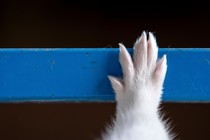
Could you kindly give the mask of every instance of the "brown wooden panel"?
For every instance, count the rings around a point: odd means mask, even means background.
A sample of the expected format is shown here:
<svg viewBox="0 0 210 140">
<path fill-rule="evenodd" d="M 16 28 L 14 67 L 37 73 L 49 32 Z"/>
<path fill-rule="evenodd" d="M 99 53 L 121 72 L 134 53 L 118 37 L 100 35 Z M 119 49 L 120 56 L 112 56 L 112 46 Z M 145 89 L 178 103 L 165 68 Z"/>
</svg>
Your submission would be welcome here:
<svg viewBox="0 0 210 140">
<path fill-rule="evenodd" d="M 99 136 L 101 131 L 105 128 L 103 127 L 110 122 L 111 116 L 114 116 L 115 104 L 113 103 L 60 103 L 50 104 L 52 103 L 38 104 L 25 103 L 23 104 L 0 104 L 0 139 L 5 140 L 9 140 L 13 139 L 18 140 L 42 140 L 59 140 L 90 140 L 94 138 Z M 210 139 L 209 131 L 210 121 L 210 114 L 209 107 L 210 109 L 210 104 L 177 104 L 167 103 L 163 105 L 163 110 L 171 119 L 174 127 L 174 131 L 178 134 L 178 138 L 186 140 L 191 140 Z"/>
</svg>

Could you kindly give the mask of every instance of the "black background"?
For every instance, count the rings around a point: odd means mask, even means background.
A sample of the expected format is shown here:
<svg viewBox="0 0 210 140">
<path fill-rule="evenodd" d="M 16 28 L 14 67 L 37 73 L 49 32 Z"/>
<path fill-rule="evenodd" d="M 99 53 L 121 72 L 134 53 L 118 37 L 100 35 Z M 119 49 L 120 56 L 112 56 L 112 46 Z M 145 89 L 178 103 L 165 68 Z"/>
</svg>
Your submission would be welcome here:
<svg viewBox="0 0 210 140">
<path fill-rule="evenodd" d="M 209 47 L 210 41 L 208 33 L 210 32 L 209 10 L 209 6 L 208 2 L 202 1 L 195 1 L 191 0 L 185 1 L 148 1 L 88 1 L 78 1 L 76 2 L 59 0 L 55 1 L 44 1 L 40 0 L 36 1 L 15 1 L 5 0 L 1 6 L 2 14 L 1 24 L 2 29 L 0 34 L 2 35 L 0 43 L 0 47 L 56 47 L 79 48 L 117 47 L 118 42 L 123 42 L 128 47 L 132 47 L 133 43 L 143 30 L 154 32 L 158 40 L 159 46 L 165 48 L 190 48 Z"/>
<path fill-rule="evenodd" d="M 115 48 L 119 42 L 123 42 L 127 47 L 132 47 L 133 43 L 143 30 L 152 31 L 158 39 L 159 48 L 204 48 L 210 46 L 209 31 L 210 33 L 209 8 L 209 4 L 204 1 L 140 1 L 136 2 L 130 1 L 80 1 L 74 2 L 59 0 L 61 1 L 15 1 L 5 0 L 1 2 L 0 47 L 45 48 L 49 48 L 54 47 L 58 48 L 62 47 L 71 48 L 98 48 L 111 47 Z M 67 139 L 78 140 L 82 139 L 85 140 L 92 139 L 100 135 L 106 123 L 110 122 L 110 119 L 114 114 L 115 103 L 24 103 L 18 104 L 0 104 L 0 140 L 18 139 L 23 140 L 36 140 L 40 139 L 47 140 L 63 140 Z M 178 135 L 178 139 L 189 140 L 201 140 L 210 139 L 209 127 L 210 125 L 210 104 L 163 103 L 163 111 L 171 118 L 174 130 Z"/>
</svg>

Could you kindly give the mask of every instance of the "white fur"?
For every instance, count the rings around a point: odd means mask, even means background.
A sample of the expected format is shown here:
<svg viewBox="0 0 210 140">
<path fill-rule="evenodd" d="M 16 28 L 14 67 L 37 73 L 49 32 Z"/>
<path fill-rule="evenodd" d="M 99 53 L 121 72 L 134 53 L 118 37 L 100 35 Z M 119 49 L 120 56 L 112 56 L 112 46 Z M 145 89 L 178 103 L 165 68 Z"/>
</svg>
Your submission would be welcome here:
<svg viewBox="0 0 210 140">
<path fill-rule="evenodd" d="M 158 108 L 160 103 L 162 92 L 162 88 L 167 68 L 166 59 L 166 54 L 157 62 L 157 57 L 158 49 L 156 41 L 152 33 L 149 33 L 149 38 L 147 41 L 147 36 L 145 32 L 143 32 L 140 38 L 136 42 L 134 46 L 134 50 L 133 59 L 122 44 L 119 44 L 120 48 L 120 54 L 119 58 L 123 73 L 123 80 L 112 76 L 109 76 L 112 86 L 116 94 L 116 99 L 117 103 L 116 110 L 116 117 L 113 121 L 113 125 L 108 128 L 107 129 L 106 133 L 102 135 L 102 140 L 169 140 L 173 138 L 169 134 L 167 127 L 160 117 Z"/>
</svg>

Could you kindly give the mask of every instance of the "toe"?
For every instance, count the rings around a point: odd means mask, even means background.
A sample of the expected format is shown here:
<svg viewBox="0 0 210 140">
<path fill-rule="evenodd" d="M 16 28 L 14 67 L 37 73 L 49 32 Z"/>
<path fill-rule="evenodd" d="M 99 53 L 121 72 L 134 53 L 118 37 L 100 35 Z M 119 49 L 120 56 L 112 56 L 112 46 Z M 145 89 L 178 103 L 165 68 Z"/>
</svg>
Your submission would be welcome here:
<svg viewBox="0 0 210 140">
<path fill-rule="evenodd" d="M 109 79 L 113 89 L 116 94 L 116 98 L 118 101 L 119 97 L 123 96 L 120 94 L 123 94 L 123 88 L 122 79 L 117 78 L 112 76 L 108 76 L 108 80 Z"/>
<path fill-rule="evenodd" d="M 119 43 L 120 49 L 120 62 L 122 69 L 125 80 L 127 80 L 131 79 L 134 73 L 133 63 L 130 55 L 127 50 L 123 44 Z"/>
<path fill-rule="evenodd" d="M 147 64 L 147 41 L 146 34 L 144 31 L 141 36 L 136 42 L 134 46 L 134 57 L 133 55 L 134 62 L 134 66 L 137 72 L 139 72 L 148 66 L 146 66 Z"/>
<path fill-rule="evenodd" d="M 154 82 L 159 85 L 162 85 L 164 81 L 167 69 L 167 62 L 166 55 L 164 55 L 157 63 L 156 68 L 154 72 L 154 76 L 153 79 L 154 77 Z"/>
<path fill-rule="evenodd" d="M 150 71 L 154 70 L 155 65 L 157 60 L 158 49 L 157 45 L 156 40 L 151 32 L 149 32 L 148 46 L 147 50 L 148 48 L 147 53 L 147 64 L 148 68 Z"/>
</svg>

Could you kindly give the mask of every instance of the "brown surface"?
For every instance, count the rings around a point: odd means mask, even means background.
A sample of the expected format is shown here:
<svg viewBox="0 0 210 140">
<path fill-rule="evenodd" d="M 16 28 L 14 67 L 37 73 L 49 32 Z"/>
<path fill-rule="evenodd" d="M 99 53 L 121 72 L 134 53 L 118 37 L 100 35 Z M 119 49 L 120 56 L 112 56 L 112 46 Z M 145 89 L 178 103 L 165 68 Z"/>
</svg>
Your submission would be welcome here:
<svg viewBox="0 0 210 140">
<path fill-rule="evenodd" d="M 70 140 L 90 140 L 100 135 L 100 133 L 104 128 L 105 124 L 111 121 L 110 120 L 111 116 L 114 116 L 115 104 L 113 103 L 75 103 L 35 104 L 26 103 L 24 104 L 0 104 L 0 139 L 3 140 Z M 174 131 L 178 133 L 178 138 L 185 140 L 205 140 L 210 139 L 209 127 L 210 125 L 210 104 L 176 104 L 166 103 L 163 109 L 170 117 L 173 122 Z"/>
</svg>

